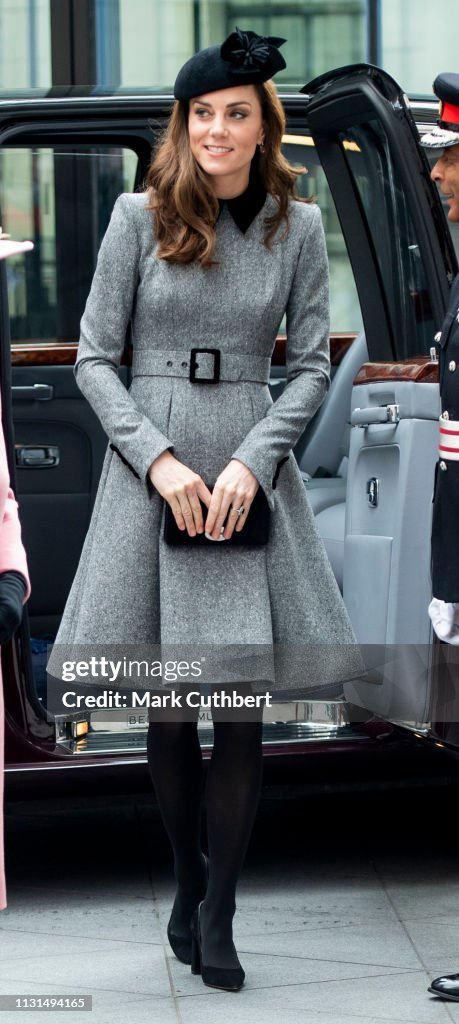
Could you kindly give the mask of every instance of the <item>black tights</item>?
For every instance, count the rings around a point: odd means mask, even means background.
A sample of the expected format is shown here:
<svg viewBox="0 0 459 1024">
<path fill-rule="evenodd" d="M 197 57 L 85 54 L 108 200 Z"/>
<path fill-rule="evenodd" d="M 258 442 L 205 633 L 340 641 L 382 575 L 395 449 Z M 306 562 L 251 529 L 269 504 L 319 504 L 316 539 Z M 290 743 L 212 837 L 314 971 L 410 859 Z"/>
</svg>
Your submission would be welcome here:
<svg viewBox="0 0 459 1024">
<path fill-rule="evenodd" d="M 206 897 L 201 914 L 201 930 L 204 964 L 211 966 L 237 966 L 238 962 L 232 939 L 232 920 L 235 909 L 236 886 L 247 848 L 259 799 L 262 775 L 262 732 L 261 711 L 257 711 L 257 720 L 243 721 L 223 721 L 214 712 L 214 744 L 208 769 L 205 795 L 209 858 L 209 877 Z M 201 798 L 203 767 L 196 721 L 158 721 L 150 722 L 148 734 L 148 762 L 162 818 L 174 852 L 174 868 L 180 899 L 176 899 L 173 911 L 174 931 L 186 934 L 192 910 L 204 896 L 206 888 L 206 872 L 201 849 Z"/>
</svg>

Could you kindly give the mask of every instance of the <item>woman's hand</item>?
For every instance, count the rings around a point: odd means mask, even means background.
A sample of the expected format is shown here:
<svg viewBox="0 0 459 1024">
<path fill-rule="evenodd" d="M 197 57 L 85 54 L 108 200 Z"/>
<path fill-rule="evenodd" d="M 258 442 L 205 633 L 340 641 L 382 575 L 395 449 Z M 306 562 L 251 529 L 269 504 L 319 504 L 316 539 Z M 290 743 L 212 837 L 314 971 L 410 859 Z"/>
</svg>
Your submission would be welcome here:
<svg viewBox="0 0 459 1024">
<path fill-rule="evenodd" d="M 149 480 L 170 506 L 179 529 L 188 531 L 189 535 L 193 536 L 204 531 L 203 517 L 199 498 L 209 507 L 212 495 L 202 478 L 174 457 L 170 451 L 164 451 L 151 465 L 148 472 Z"/>
<path fill-rule="evenodd" d="M 232 459 L 218 477 L 212 493 L 205 526 L 205 531 L 212 534 L 215 540 L 220 537 L 220 529 L 224 522 L 229 509 L 228 523 L 222 536 L 229 540 L 234 530 L 239 533 L 243 528 L 253 500 L 260 485 L 257 479 L 245 464 L 236 459 Z M 244 514 L 238 516 L 234 510 L 244 507 Z"/>
</svg>

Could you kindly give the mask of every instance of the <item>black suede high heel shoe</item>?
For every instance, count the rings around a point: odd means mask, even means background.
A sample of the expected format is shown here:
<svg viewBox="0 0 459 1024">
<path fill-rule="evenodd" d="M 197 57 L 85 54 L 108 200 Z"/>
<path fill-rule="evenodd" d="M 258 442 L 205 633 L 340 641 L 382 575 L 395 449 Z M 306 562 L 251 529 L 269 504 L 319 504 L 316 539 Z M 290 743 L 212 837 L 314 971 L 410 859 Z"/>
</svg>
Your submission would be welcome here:
<svg viewBox="0 0 459 1024">
<path fill-rule="evenodd" d="M 167 926 L 167 935 L 169 943 L 177 959 L 181 962 L 187 965 L 191 965 L 192 949 L 191 929 L 188 937 L 176 934 L 172 929 L 170 919 Z M 209 871 L 209 865 L 207 856 L 203 854 L 205 862 L 206 874 L 208 883 Z M 190 919 L 197 905 L 190 907 Z"/>
<path fill-rule="evenodd" d="M 192 947 L 191 952 L 191 973 L 196 975 L 201 974 L 203 982 L 208 986 L 228 991 L 238 991 L 244 983 L 245 973 L 242 967 L 232 968 L 225 968 L 205 965 L 202 961 L 202 951 L 200 925 L 200 916 L 201 902 L 194 913 L 191 922 Z"/>
</svg>

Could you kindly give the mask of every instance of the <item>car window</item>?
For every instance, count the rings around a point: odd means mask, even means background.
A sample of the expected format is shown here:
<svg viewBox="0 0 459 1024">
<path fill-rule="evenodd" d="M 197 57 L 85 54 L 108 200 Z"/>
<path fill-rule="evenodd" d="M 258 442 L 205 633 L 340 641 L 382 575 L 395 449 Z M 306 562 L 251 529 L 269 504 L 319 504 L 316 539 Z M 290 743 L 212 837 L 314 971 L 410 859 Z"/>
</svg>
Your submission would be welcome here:
<svg viewBox="0 0 459 1024">
<path fill-rule="evenodd" d="M 321 210 L 326 239 L 330 271 L 331 332 L 359 332 L 362 328 L 362 320 L 359 302 L 352 270 L 333 199 L 323 170 L 318 158 L 314 143 L 310 136 L 298 134 L 287 134 L 284 138 L 283 152 L 293 167 L 304 169 L 297 182 L 297 191 L 302 196 L 315 198 Z"/>
<path fill-rule="evenodd" d="M 60 145 L 50 147 L 5 147 L 0 149 L 0 221 L 4 230 L 20 239 L 32 239 L 35 247 L 32 253 L 11 258 L 7 269 L 12 342 L 76 342 L 79 336 L 79 324 L 89 290 L 100 243 L 107 226 L 115 200 L 122 191 L 134 191 L 138 161 L 137 155 L 130 149 L 118 146 Z"/>
<path fill-rule="evenodd" d="M 378 119 L 371 119 L 338 133 L 355 189 L 358 195 L 371 239 L 373 251 L 385 292 L 397 323 L 411 326 L 397 337 L 397 347 L 402 359 L 415 354 L 429 352 L 435 325 L 430 304 L 427 275 L 407 196 L 401 182 L 398 168 L 395 164 L 390 143 L 384 126 Z M 400 289 L 400 281 L 407 281 L 408 288 Z"/>
</svg>

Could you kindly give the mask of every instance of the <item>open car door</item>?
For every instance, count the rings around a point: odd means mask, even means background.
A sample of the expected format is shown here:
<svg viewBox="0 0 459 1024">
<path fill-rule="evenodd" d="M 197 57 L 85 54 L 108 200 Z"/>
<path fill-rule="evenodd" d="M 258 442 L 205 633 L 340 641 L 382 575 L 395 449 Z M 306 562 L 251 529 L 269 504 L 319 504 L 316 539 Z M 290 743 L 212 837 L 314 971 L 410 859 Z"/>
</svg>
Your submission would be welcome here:
<svg viewBox="0 0 459 1024">
<path fill-rule="evenodd" d="M 389 719 L 434 734 L 445 730 L 436 725 L 439 674 L 431 668 L 441 645 L 434 645 L 427 609 L 431 594 L 430 567 L 430 525 L 440 406 L 434 337 L 441 325 L 457 263 L 444 212 L 405 96 L 393 78 L 374 66 L 360 64 L 334 70 L 306 85 L 308 124 L 337 208 L 354 273 L 362 312 L 370 361 L 359 370 L 352 393 L 350 459 L 346 500 L 343 595 L 358 639 L 369 651 L 374 670 L 373 682 L 347 686 L 347 698 Z"/>
</svg>

